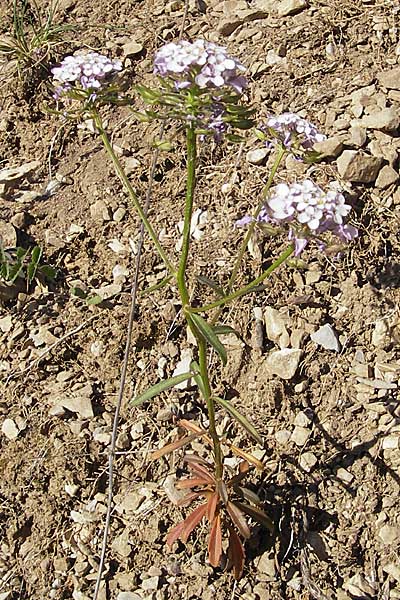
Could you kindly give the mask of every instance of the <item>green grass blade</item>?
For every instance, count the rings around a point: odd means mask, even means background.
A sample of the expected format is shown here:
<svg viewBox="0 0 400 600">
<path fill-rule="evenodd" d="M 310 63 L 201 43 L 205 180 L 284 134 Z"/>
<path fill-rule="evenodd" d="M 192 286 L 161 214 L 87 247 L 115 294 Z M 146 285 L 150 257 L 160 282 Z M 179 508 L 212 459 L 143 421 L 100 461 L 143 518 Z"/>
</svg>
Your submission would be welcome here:
<svg viewBox="0 0 400 600">
<path fill-rule="evenodd" d="M 198 314 L 192 313 L 190 317 L 195 326 L 199 332 L 206 340 L 216 351 L 219 355 L 224 366 L 227 362 L 227 356 L 226 349 L 220 341 L 213 328 Z"/>
<path fill-rule="evenodd" d="M 222 407 L 226 409 L 229 414 L 242 426 L 255 441 L 261 445 L 263 445 L 263 441 L 262 438 L 250 421 L 235 408 L 230 402 L 225 399 L 218 397 L 213 397 Z"/>
<path fill-rule="evenodd" d="M 193 371 L 193 377 L 199 389 L 204 398 L 206 395 L 206 393 L 203 382 L 200 372 L 200 368 L 199 364 L 195 361 L 192 361 L 190 365 L 190 366 Z"/>
<path fill-rule="evenodd" d="M 154 385 L 147 389 L 147 390 L 130 401 L 131 406 L 138 406 L 147 401 L 158 395 L 162 392 L 167 390 L 182 382 L 186 381 L 194 376 L 192 372 L 188 372 L 177 375 L 162 381 Z"/>
</svg>

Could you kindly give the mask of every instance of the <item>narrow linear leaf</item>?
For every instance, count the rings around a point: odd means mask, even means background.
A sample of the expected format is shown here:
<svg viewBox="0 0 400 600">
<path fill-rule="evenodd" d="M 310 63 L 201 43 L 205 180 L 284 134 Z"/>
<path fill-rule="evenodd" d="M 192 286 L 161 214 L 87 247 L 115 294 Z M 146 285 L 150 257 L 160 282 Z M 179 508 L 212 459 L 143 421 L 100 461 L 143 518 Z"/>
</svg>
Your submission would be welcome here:
<svg viewBox="0 0 400 600">
<path fill-rule="evenodd" d="M 214 332 L 212 327 L 198 314 L 192 313 L 190 317 L 198 330 L 205 339 L 216 351 L 219 355 L 224 366 L 227 362 L 227 356 L 226 349 L 220 341 L 218 337 Z"/>
<path fill-rule="evenodd" d="M 261 500 L 260 499 L 256 493 L 249 489 L 245 487 L 239 486 L 235 486 L 234 488 L 237 493 L 243 498 L 249 502 L 258 506 L 262 504 Z"/>
<path fill-rule="evenodd" d="M 250 421 L 235 408 L 228 400 L 218 397 L 213 397 L 222 407 L 226 409 L 229 414 L 242 426 L 255 441 L 261 445 L 263 445 L 263 441 L 262 438 Z"/>
<path fill-rule="evenodd" d="M 179 536 L 182 542 L 186 543 L 191 533 L 195 528 L 201 521 L 205 515 L 207 510 L 207 503 L 204 503 L 195 509 L 187 518 L 184 522 L 182 530 Z"/>
<path fill-rule="evenodd" d="M 190 434 L 192 435 L 186 436 L 176 441 L 166 445 L 162 448 L 153 452 L 150 456 L 150 460 L 156 460 L 167 454 L 168 454 L 188 444 L 199 436 L 195 434 Z"/>
<path fill-rule="evenodd" d="M 229 326 L 225 325 L 218 325 L 213 327 L 214 333 L 217 335 L 233 334 L 238 337 L 240 337 L 239 333 L 233 328 Z"/>
<path fill-rule="evenodd" d="M 271 532 L 274 530 L 274 525 L 272 520 L 264 511 L 257 507 L 246 504 L 238 501 L 233 501 L 234 505 L 240 510 L 255 520 Z"/>
<path fill-rule="evenodd" d="M 215 568 L 219 566 L 222 552 L 222 542 L 221 519 L 220 514 L 217 514 L 213 520 L 209 537 L 208 551 L 209 559 L 210 564 Z"/>
<path fill-rule="evenodd" d="M 182 382 L 187 380 L 193 377 L 193 374 L 190 372 L 186 372 L 172 377 L 162 381 L 154 385 L 147 389 L 147 390 L 130 401 L 131 406 L 139 406 L 144 402 L 151 399 L 156 396 L 162 392 L 167 390 Z"/>
<path fill-rule="evenodd" d="M 202 478 L 209 484 L 215 484 L 215 480 L 214 476 L 210 473 L 206 467 L 202 465 L 194 463 L 195 464 L 189 465 L 190 469 L 196 477 L 198 477 Z"/>
<path fill-rule="evenodd" d="M 243 513 L 233 502 L 229 501 L 226 505 L 226 508 L 231 519 L 234 524 L 238 529 L 240 533 L 244 538 L 249 539 L 251 535 L 251 533 L 245 517 Z"/>
<path fill-rule="evenodd" d="M 249 453 L 239 448 L 233 444 L 230 444 L 230 448 L 234 454 L 243 458 L 253 465 L 258 469 L 263 472 L 265 467 L 264 463 Z"/>
<path fill-rule="evenodd" d="M 97 305 L 103 302 L 103 298 L 100 296 L 98 294 L 87 299 L 86 302 L 87 305 Z"/>
<path fill-rule="evenodd" d="M 193 500 L 199 498 L 199 497 L 204 495 L 203 492 L 193 492 L 188 494 L 181 499 L 175 502 L 177 506 L 182 507 L 188 506 Z"/>
<path fill-rule="evenodd" d="M 217 508 L 219 497 L 218 492 L 215 492 L 211 494 L 207 504 L 207 518 L 211 524 L 214 519 Z"/>
<path fill-rule="evenodd" d="M 237 581 L 241 578 L 243 572 L 245 560 L 245 554 L 244 550 L 243 545 L 239 537 L 233 528 L 229 527 L 229 537 L 228 556 L 231 563 L 233 567 L 234 572 L 234 576 Z"/>
<path fill-rule="evenodd" d="M 202 477 L 192 477 L 184 479 L 178 481 L 175 485 L 176 489 L 181 490 L 185 489 L 189 489 L 198 486 L 204 486 L 209 485 L 210 482 L 206 480 Z"/>
</svg>

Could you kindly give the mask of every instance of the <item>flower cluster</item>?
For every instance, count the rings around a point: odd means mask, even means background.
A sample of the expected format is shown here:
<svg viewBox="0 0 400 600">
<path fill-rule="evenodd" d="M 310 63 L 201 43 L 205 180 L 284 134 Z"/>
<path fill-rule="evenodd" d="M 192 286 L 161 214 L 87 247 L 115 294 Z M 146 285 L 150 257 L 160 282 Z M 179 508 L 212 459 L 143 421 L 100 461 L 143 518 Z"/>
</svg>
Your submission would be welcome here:
<svg viewBox="0 0 400 600">
<path fill-rule="evenodd" d="M 326 245 L 321 239 L 321 235 L 328 231 L 343 242 L 347 242 L 357 237 L 358 232 L 355 227 L 345 224 L 345 219 L 349 214 L 351 209 L 350 205 L 346 204 L 344 196 L 335 188 L 335 184 L 331 184 L 330 189 L 326 192 L 310 180 L 306 180 L 301 183 L 296 183 L 291 185 L 281 184 L 272 189 L 263 208 L 257 218 L 257 222 L 262 223 L 277 224 L 286 223 L 290 224 L 289 239 L 294 239 L 295 247 L 295 255 L 298 256 L 305 247 L 310 239 L 315 239 L 322 250 Z M 244 225 L 252 221 L 252 217 L 245 217 L 236 224 Z"/>
<path fill-rule="evenodd" d="M 246 79 L 237 72 L 246 70 L 239 61 L 228 54 L 225 48 L 204 40 L 199 39 L 192 43 L 184 40 L 177 43 L 170 43 L 164 46 L 156 53 L 154 61 L 154 73 L 162 77 L 169 77 L 175 80 L 176 86 L 179 89 L 190 87 L 196 85 L 200 88 L 221 88 L 225 86 L 231 86 L 240 95 L 247 84 Z"/>
<path fill-rule="evenodd" d="M 318 131 L 315 125 L 293 113 L 287 112 L 277 116 L 272 116 L 267 120 L 266 127 L 269 132 L 282 143 L 286 149 L 291 150 L 309 151 L 313 149 L 314 144 L 325 140 L 326 136 Z"/>
<path fill-rule="evenodd" d="M 73 84 L 79 89 L 91 92 L 95 92 L 103 87 L 109 77 L 122 69 L 122 63 L 118 60 L 112 60 L 105 56 L 95 52 L 84 54 L 80 54 L 67 56 L 61 63 L 60 66 L 52 69 L 52 73 L 55 80 L 62 84 L 56 89 L 55 97 L 58 98 L 64 93 L 71 89 Z"/>
</svg>

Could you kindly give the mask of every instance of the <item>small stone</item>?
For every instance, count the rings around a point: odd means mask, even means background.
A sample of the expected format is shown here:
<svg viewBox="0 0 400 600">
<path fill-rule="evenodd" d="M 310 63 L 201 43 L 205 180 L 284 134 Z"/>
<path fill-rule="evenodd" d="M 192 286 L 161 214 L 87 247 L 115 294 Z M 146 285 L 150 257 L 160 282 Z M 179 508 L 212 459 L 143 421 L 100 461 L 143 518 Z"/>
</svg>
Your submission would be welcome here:
<svg viewBox="0 0 400 600">
<path fill-rule="evenodd" d="M 293 431 L 290 440 L 299 446 L 304 446 L 308 440 L 310 433 L 311 433 L 309 429 L 304 427 L 296 426 Z"/>
<path fill-rule="evenodd" d="M 139 54 L 143 49 L 143 45 L 140 43 L 133 41 L 132 41 L 122 46 L 122 51 L 124 56 L 127 57 L 133 56 Z"/>
<path fill-rule="evenodd" d="M 179 502 L 186 496 L 186 491 L 182 490 L 178 490 L 175 486 L 176 482 L 176 478 L 175 475 L 168 475 L 165 480 L 162 486 L 169 500 L 175 505 L 179 505 Z"/>
<path fill-rule="evenodd" d="M 399 179 L 399 175 L 397 171 L 390 166 L 386 164 L 380 171 L 375 183 L 375 187 L 379 189 L 384 189 L 388 187 L 393 184 L 397 183 Z"/>
<path fill-rule="evenodd" d="M 349 150 L 345 150 L 337 160 L 337 167 L 340 175 L 343 179 L 357 183 L 370 183 L 375 181 L 379 172 L 382 162 L 382 158 L 364 154 L 359 151 Z"/>
<path fill-rule="evenodd" d="M 380 530 L 378 535 L 380 539 L 384 545 L 394 545 L 400 543 L 400 527 L 398 526 L 384 525 Z"/>
<path fill-rule="evenodd" d="M 232 34 L 242 23 L 242 19 L 238 17 L 232 16 L 232 18 L 224 19 L 220 20 L 218 24 L 217 29 L 218 33 L 224 36 L 228 36 Z"/>
<path fill-rule="evenodd" d="M 387 436 L 389 437 L 385 437 L 382 441 L 382 449 L 388 449 L 392 450 L 400 448 L 399 447 L 399 443 L 400 439 L 399 437 L 391 436 Z"/>
<path fill-rule="evenodd" d="M 10 220 L 11 224 L 15 227 L 19 229 L 23 229 L 26 226 L 27 222 L 27 213 L 23 212 L 18 212 L 12 216 Z"/>
<path fill-rule="evenodd" d="M 294 421 L 294 425 L 298 426 L 305 427 L 309 426 L 312 422 L 312 414 L 311 410 L 310 413 L 303 411 L 301 411 L 297 413 L 297 414 Z"/>
<path fill-rule="evenodd" d="M 266 335 L 269 340 L 275 343 L 279 346 L 281 350 L 288 347 L 290 338 L 285 324 L 285 320 L 281 313 L 277 310 L 271 307 L 267 306 L 264 312 L 264 317 L 266 329 Z"/>
<path fill-rule="evenodd" d="M 103 200 L 99 200 L 90 206 L 90 214 L 93 220 L 101 224 L 105 222 L 110 220 L 110 213 L 109 209 L 106 204 Z"/>
<path fill-rule="evenodd" d="M 365 115 L 361 121 L 361 125 L 367 128 L 374 129 L 391 132 L 395 132 L 398 128 L 400 124 L 400 113 L 398 109 L 392 107 L 390 108 L 385 108 L 381 110 L 370 115 Z"/>
<path fill-rule="evenodd" d="M 307 0 L 282 0 L 278 4 L 277 8 L 278 14 L 281 18 L 282 17 L 288 16 L 296 14 L 307 7 Z"/>
<path fill-rule="evenodd" d="M 64 488 L 66 493 L 71 497 L 75 497 L 79 490 L 79 486 L 75 484 L 65 484 Z"/>
<path fill-rule="evenodd" d="M 277 442 L 278 443 L 284 445 L 288 443 L 290 439 L 291 435 L 290 431 L 286 429 L 278 431 L 277 431 L 274 436 Z"/>
<path fill-rule="evenodd" d="M 265 361 L 266 365 L 273 375 L 274 374 L 285 380 L 290 380 L 295 374 L 299 364 L 302 353 L 302 349 L 294 349 L 284 348 L 284 349 L 272 352 L 268 356 Z"/>
<path fill-rule="evenodd" d="M 181 355 L 181 360 L 177 364 L 172 376 L 176 376 L 190 371 L 190 366 L 193 359 L 192 352 L 190 349 L 187 348 L 182 350 Z M 191 384 L 191 379 L 188 379 L 174 386 L 177 389 L 183 390 L 188 388 Z"/>
<path fill-rule="evenodd" d="M 0 319 L 0 329 L 3 333 L 7 333 L 11 330 L 12 326 L 12 319 L 11 315 L 8 315 Z"/>
<path fill-rule="evenodd" d="M 143 597 L 140 595 L 134 592 L 119 592 L 116 600 L 143 600 Z"/>
<path fill-rule="evenodd" d="M 392 578 L 399 582 L 400 582 L 400 567 L 398 564 L 394 563 L 390 563 L 382 567 L 385 572 L 389 574 Z"/>
<path fill-rule="evenodd" d="M 396 90 L 400 90 L 400 65 L 390 70 L 381 72 L 377 76 L 380 85 L 386 88 Z"/>
<path fill-rule="evenodd" d="M 350 135 L 346 142 L 348 145 L 353 146 L 360 148 L 365 144 L 367 137 L 365 128 L 361 127 L 358 125 L 353 125 L 349 131 Z"/>
<path fill-rule="evenodd" d="M 0 220 L 0 237 L 2 244 L 2 248 L 15 248 L 17 244 L 17 236 L 16 231 L 13 225 L 8 221 Z"/>
<path fill-rule="evenodd" d="M 9 184 L 14 182 L 24 177 L 30 173 L 37 170 L 40 166 L 40 161 L 30 161 L 32 162 L 25 163 L 19 167 L 15 167 L 7 168 L 0 170 L 0 184 L 5 183 Z"/>
<path fill-rule="evenodd" d="M 317 464 L 318 460 L 314 453 L 310 452 L 305 452 L 305 453 L 301 455 L 299 461 L 300 465 L 306 472 L 310 472 L 316 464 Z"/>
<path fill-rule="evenodd" d="M 143 580 L 141 584 L 141 588 L 146 591 L 157 590 L 158 588 L 159 582 L 159 578 L 158 576 L 154 576 Z"/>
<path fill-rule="evenodd" d="M 116 552 L 119 557 L 126 558 L 131 554 L 132 548 L 129 542 L 129 535 L 128 530 L 124 530 L 123 533 L 113 539 L 111 546 L 113 551 Z"/>
<path fill-rule="evenodd" d="M 9 418 L 6 418 L 3 423 L 2 426 L 1 430 L 8 440 L 12 441 L 12 440 L 16 439 L 19 433 L 19 430 L 14 420 Z"/>
<path fill-rule="evenodd" d="M 312 341 L 313 341 L 327 350 L 332 350 L 338 352 L 340 351 L 340 344 L 336 333 L 333 329 L 330 324 L 325 324 L 316 331 L 310 335 Z"/>
<path fill-rule="evenodd" d="M 321 158 L 335 158 L 339 156 L 343 149 L 343 143 L 341 139 L 336 137 L 331 137 L 323 141 L 315 143 L 313 148 L 320 154 Z"/>
<path fill-rule="evenodd" d="M 135 170 L 141 167 L 141 163 L 140 162 L 137 158 L 133 157 L 130 157 L 126 159 L 125 164 L 125 171 L 127 175 L 128 175 L 132 174 Z"/>
<path fill-rule="evenodd" d="M 343 468 L 338 468 L 336 474 L 337 478 L 342 481 L 349 484 L 353 481 L 354 477 L 354 475 L 345 469 Z"/>
<path fill-rule="evenodd" d="M 250 150 L 246 155 L 246 159 L 248 163 L 255 165 L 261 165 L 265 163 L 267 156 L 268 158 L 269 151 L 267 148 L 264 148 L 260 149 Z"/>
<path fill-rule="evenodd" d="M 122 207 L 119 207 L 113 214 L 113 221 L 118 223 L 122 221 L 126 214 L 126 209 Z"/>
<path fill-rule="evenodd" d="M 388 341 L 389 337 L 389 329 L 387 321 L 385 319 L 381 319 L 376 322 L 375 327 L 372 333 L 371 340 L 372 344 L 376 347 L 384 347 Z"/>
<path fill-rule="evenodd" d="M 102 301 L 109 299 L 120 293 L 122 289 L 122 285 L 119 283 L 115 283 L 107 285 L 106 285 L 99 288 L 95 290 L 96 294 L 102 299 Z"/>
<path fill-rule="evenodd" d="M 276 581 L 276 562 L 274 556 L 274 554 L 270 552 L 272 551 L 268 551 L 262 554 L 260 558 L 256 564 L 257 571 L 264 576 L 263 579 L 265 581 Z"/>
<path fill-rule="evenodd" d="M 355 598 L 375 598 L 377 590 L 374 584 L 370 583 L 360 574 L 356 574 L 349 579 L 343 584 L 343 588 L 350 593 L 351 596 Z"/>
</svg>

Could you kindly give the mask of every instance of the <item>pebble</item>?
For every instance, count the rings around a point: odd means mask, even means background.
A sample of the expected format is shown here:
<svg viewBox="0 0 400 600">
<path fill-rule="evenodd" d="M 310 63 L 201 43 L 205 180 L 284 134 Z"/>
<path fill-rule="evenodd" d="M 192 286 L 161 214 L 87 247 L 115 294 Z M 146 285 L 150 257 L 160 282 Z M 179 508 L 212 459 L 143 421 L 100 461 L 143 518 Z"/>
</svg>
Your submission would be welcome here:
<svg viewBox="0 0 400 600">
<path fill-rule="evenodd" d="M 339 174 L 343 179 L 357 183 L 370 183 L 375 181 L 382 165 L 382 158 L 368 155 L 354 150 L 345 150 L 337 160 L 337 166 Z"/>
<path fill-rule="evenodd" d="M 14 420 L 9 418 L 6 418 L 3 423 L 2 426 L 1 430 L 7 439 L 11 441 L 17 438 L 18 434 L 19 434 L 19 430 Z"/>
<path fill-rule="evenodd" d="M 361 123 L 363 127 L 391 132 L 395 132 L 398 128 L 400 123 L 400 115 L 399 110 L 393 107 L 389 108 L 385 108 L 381 110 L 370 115 L 366 115 L 362 118 Z"/>
<path fill-rule="evenodd" d="M 120 592 L 117 596 L 117 600 L 143 600 L 143 597 L 140 595 L 134 592 Z"/>
<path fill-rule="evenodd" d="M 310 339 L 327 350 L 332 350 L 336 352 L 340 352 L 340 344 L 336 333 L 330 324 L 325 324 L 316 331 L 310 335 Z"/>
<path fill-rule="evenodd" d="M 172 376 L 176 376 L 190 371 L 190 366 L 193 359 L 192 352 L 190 349 L 187 348 L 182 350 L 181 354 L 181 358 L 178 362 L 173 372 Z M 192 380 L 188 379 L 174 386 L 177 389 L 183 390 L 189 388 Z"/>
<path fill-rule="evenodd" d="M 298 446 L 304 446 L 306 443 L 311 433 L 309 429 L 304 427 L 296 426 L 293 431 L 291 436 L 290 441 L 295 443 Z"/>
<path fill-rule="evenodd" d="M 265 581 L 276 581 L 276 564 L 274 556 L 272 552 L 268 551 L 262 554 L 256 565 L 258 573 L 262 574 L 264 576 L 263 579 Z"/>
<path fill-rule="evenodd" d="M 336 475 L 338 479 L 346 483 L 350 483 L 354 480 L 354 475 L 345 469 L 341 467 L 337 469 Z"/>
<path fill-rule="evenodd" d="M 390 563 L 388 564 L 383 566 L 383 570 L 387 573 L 394 579 L 399 582 L 400 582 L 400 565 L 399 565 L 395 563 Z"/>
<path fill-rule="evenodd" d="M 381 72 L 377 76 L 378 82 L 379 80 L 380 85 L 386 88 L 394 90 L 400 90 L 400 65 L 390 70 Z"/>
<path fill-rule="evenodd" d="M 114 284 L 109 284 L 101 287 L 95 290 L 96 294 L 102 299 L 102 301 L 109 299 L 116 295 L 120 293 L 122 289 L 122 285 L 119 283 L 112 283 Z"/>
<path fill-rule="evenodd" d="M 140 53 L 143 49 L 143 45 L 140 43 L 133 41 L 131 41 L 122 46 L 122 51 L 124 56 L 127 57 L 133 56 Z"/>
<path fill-rule="evenodd" d="M 302 468 L 307 472 L 310 472 L 316 464 L 317 464 L 318 460 L 315 454 L 311 452 L 306 452 L 300 456 L 299 463 Z"/>
<path fill-rule="evenodd" d="M 385 165 L 379 172 L 378 176 L 375 183 L 375 187 L 379 189 L 384 189 L 388 187 L 393 184 L 397 183 L 399 180 L 399 176 L 398 172 L 389 165 Z"/>
<path fill-rule="evenodd" d="M 287 429 L 282 429 L 284 430 L 277 431 L 274 436 L 277 442 L 280 444 L 284 445 L 288 443 L 291 437 L 291 431 Z"/>
<path fill-rule="evenodd" d="M 147 591 L 156 590 L 158 589 L 159 582 L 159 578 L 158 576 L 154 576 L 143 580 L 141 584 L 142 589 Z"/>
<path fill-rule="evenodd" d="M 289 336 L 288 332 L 286 328 L 285 320 L 281 313 L 277 310 L 269 306 L 265 307 L 264 316 L 266 331 L 266 335 L 269 340 L 275 343 L 279 346 L 281 350 L 287 348 L 289 344 Z"/>
<path fill-rule="evenodd" d="M 293 15 L 301 11 L 307 7 L 307 0 L 281 0 L 277 6 L 278 16 L 283 17 Z"/>
<path fill-rule="evenodd" d="M 7 183 L 9 184 L 18 180 L 24 177 L 30 173 L 37 170 L 40 166 L 40 162 L 36 160 L 24 164 L 18 167 L 7 168 L 0 170 L 0 183 Z"/>
<path fill-rule="evenodd" d="M 365 144 L 367 138 L 366 129 L 357 125 L 353 125 L 349 131 L 350 135 L 346 142 L 347 144 L 355 147 L 360 148 Z"/>
<path fill-rule="evenodd" d="M 314 143 L 314 149 L 319 153 L 321 158 L 337 158 L 341 153 L 343 149 L 343 143 L 341 139 L 337 137 L 332 137 L 320 142 Z"/>
<path fill-rule="evenodd" d="M 384 525 L 379 531 L 378 535 L 381 541 L 386 545 L 393 545 L 400 542 L 400 527 L 398 526 Z"/>
<path fill-rule="evenodd" d="M 246 155 L 246 159 L 248 163 L 255 165 L 260 165 L 264 164 L 267 157 L 268 157 L 269 151 L 267 148 L 262 148 L 264 149 L 260 149 L 250 150 Z"/>
<path fill-rule="evenodd" d="M 122 221 L 126 214 L 126 209 L 122 207 L 119 207 L 113 214 L 113 221 L 118 223 Z"/>
<path fill-rule="evenodd" d="M 272 374 L 276 375 L 282 379 L 289 380 L 293 378 L 297 370 L 302 353 L 302 349 L 294 349 L 284 348 L 284 349 L 272 352 L 268 356 L 265 361 L 266 365 Z"/>
<path fill-rule="evenodd" d="M 99 200 L 90 206 L 90 214 L 93 220 L 101 224 L 105 222 L 110 220 L 110 211 L 106 204 L 103 200 Z"/>
<path fill-rule="evenodd" d="M 11 315 L 8 315 L 0 319 L 0 329 L 3 333 L 7 333 L 11 330 L 12 326 L 12 319 Z"/>
</svg>

